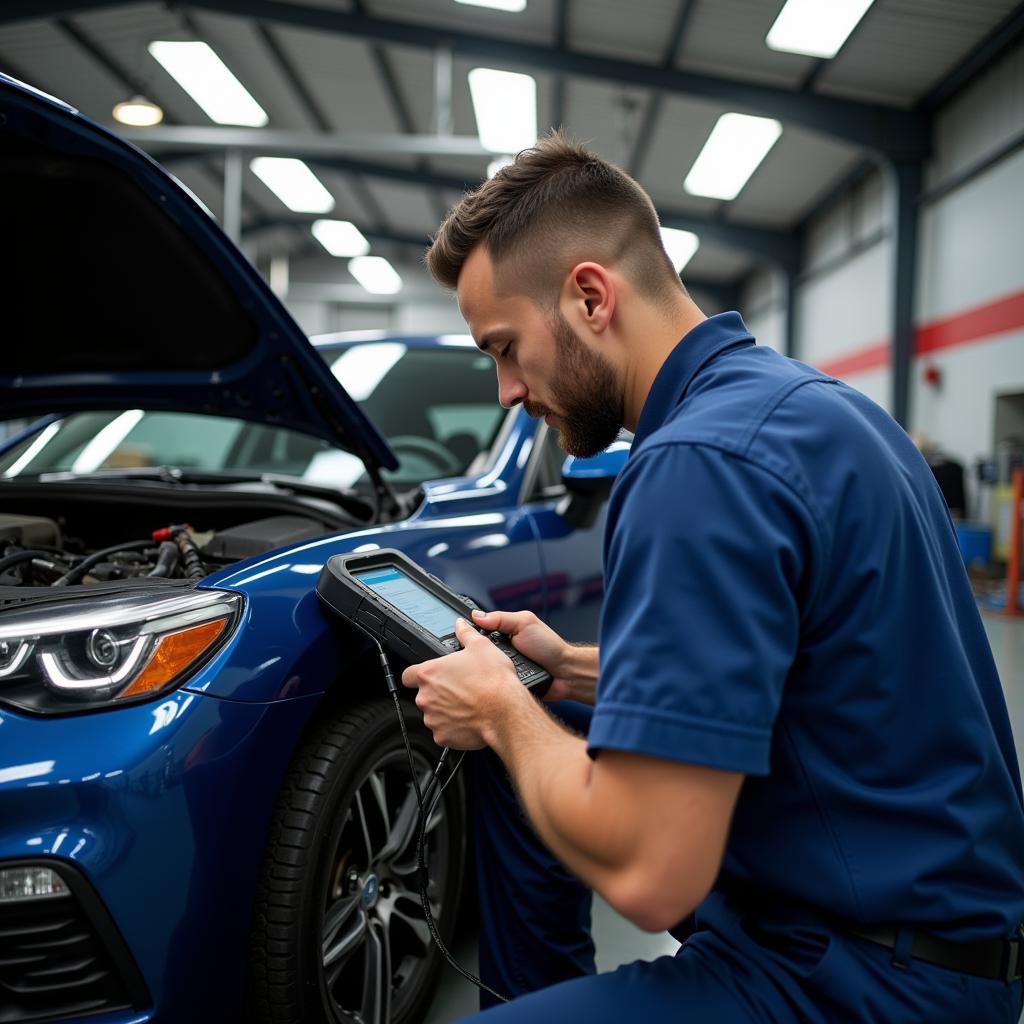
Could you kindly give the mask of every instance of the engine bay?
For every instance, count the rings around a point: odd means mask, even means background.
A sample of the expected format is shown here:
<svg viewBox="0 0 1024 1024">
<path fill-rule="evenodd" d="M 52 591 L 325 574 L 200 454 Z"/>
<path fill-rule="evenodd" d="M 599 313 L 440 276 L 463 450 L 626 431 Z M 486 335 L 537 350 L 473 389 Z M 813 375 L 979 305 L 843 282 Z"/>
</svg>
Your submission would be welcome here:
<svg viewBox="0 0 1024 1024">
<path fill-rule="evenodd" d="M 96 584 L 144 578 L 200 580 L 211 572 L 245 558 L 289 544 L 314 539 L 330 531 L 322 521 L 298 515 L 279 515 L 199 530 L 190 524 L 161 521 L 154 510 L 149 526 L 137 528 L 134 536 L 98 546 L 77 532 L 75 520 L 38 515 L 0 514 L 0 587 L 60 587 L 76 584 Z"/>
</svg>

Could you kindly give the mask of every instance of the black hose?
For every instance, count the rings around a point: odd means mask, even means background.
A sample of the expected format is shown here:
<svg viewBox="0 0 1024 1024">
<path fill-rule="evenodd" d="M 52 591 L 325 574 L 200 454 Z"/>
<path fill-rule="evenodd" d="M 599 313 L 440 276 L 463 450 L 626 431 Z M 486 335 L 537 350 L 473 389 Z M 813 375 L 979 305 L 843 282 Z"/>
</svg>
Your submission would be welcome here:
<svg viewBox="0 0 1024 1024">
<path fill-rule="evenodd" d="M 159 546 L 158 554 L 155 567 L 146 575 L 150 577 L 170 577 L 178 564 L 179 558 L 178 546 L 173 541 L 164 541 Z"/>
<path fill-rule="evenodd" d="M 124 551 L 131 551 L 154 547 L 153 540 L 146 540 L 119 544 L 96 552 L 84 559 L 58 579 L 51 585 L 55 587 L 69 585 L 79 582 L 89 569 L 109 556 Z"/>
<path fill-rule="evenodd" d="M 21 563 L 36 558 L 50 557 L 52 553 L 45 549 L 24 549 L 8 555 L 0 559 L 0 573 L 11 567 Z"/>
<path fill-rule="evenodd" d="M 173 535 L 173 539 L 181 558 L 186 576 L 190 579 L 195 580 L 203 579 L 208 573 L 206 568 L 199 555 L 198 550 L 189 533 L 186 529 L 179 529 Z"/>
</svg>

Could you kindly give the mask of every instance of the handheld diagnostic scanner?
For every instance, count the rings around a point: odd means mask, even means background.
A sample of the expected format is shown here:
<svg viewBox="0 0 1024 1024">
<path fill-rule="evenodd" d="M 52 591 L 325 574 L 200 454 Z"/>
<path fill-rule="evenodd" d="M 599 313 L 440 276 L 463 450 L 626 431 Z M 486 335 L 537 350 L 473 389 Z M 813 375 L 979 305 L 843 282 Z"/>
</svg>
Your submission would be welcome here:
<svg viewBox="0 0 1024 1024">
<path fill-rule="evenodd" d="M 316 589 L 319 599 L 338 616 L 351 621 L 374 636 L 393 658 L 407 665 L 450 654 L 462 648 L 455 634 L 455 621 L 461 617 L 472 623 L 471 614 L 474 606 L 401 552 L 389 549 L 332 556 L 321 572 Z M 538 696 L 542 696 L 552 683 L 549 673 L 515 649 L 507 635 L 496 631 L 490 632 L 475 627 L 510 658 L 520 680 Z"/>
</svg>

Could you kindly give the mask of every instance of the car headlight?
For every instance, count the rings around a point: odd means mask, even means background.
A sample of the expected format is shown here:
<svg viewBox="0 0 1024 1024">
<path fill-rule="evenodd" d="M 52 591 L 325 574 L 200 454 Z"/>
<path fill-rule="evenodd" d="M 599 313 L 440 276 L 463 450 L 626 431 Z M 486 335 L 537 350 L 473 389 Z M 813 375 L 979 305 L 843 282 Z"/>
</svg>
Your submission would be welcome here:
<svg viewBox="0 0 1024 1024">
<path fill-rule="evenodd" d="M 18 609 L 0 615 L 0 704 L 35 713 L 64 713 L 99 709 L 151 698 L 184 682 L 228 640 L 241 609 L 242 599 L 238 594 L 210 589 L 199 589 L 182 592 L 151 591 L 95 597 Z"/>
</svg>

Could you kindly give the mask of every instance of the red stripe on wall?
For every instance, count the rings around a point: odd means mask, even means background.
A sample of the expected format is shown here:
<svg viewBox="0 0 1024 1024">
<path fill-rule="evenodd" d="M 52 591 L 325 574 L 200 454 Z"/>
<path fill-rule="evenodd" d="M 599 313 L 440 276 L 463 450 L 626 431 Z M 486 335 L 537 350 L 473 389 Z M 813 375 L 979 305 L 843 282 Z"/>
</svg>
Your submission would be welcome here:
<svg viewBox="0 0 1024 1024">
<path fill-rule="evenodd" d="M 1000 299 L 922 326 L 917 329 L 915 343 L 915 354 L 922 354 L 986 339 L 994 335 L 1024 327 L 1024 290 Z"/>
<path fill-rule="evenodd" d="M 1024 328 L 1024 290 L 959 313 L 918 326 L 915 335 L 915 356 L 987 340 L 994 335 Z M 887 340 L 872 344 L 849 355 L 818 365 L 818 369 L 831 376 L 843 378 L 849 375 L 889 366 L 891 344 Z"/>
<path fill-rule="evenodd" d="M 820 371 L 832 377 L 843 378 L 850 375 L 889 365 L 891 345 L 887 340 L 867 347 L 848 356 L 816 366 Z"/>
</svg>

